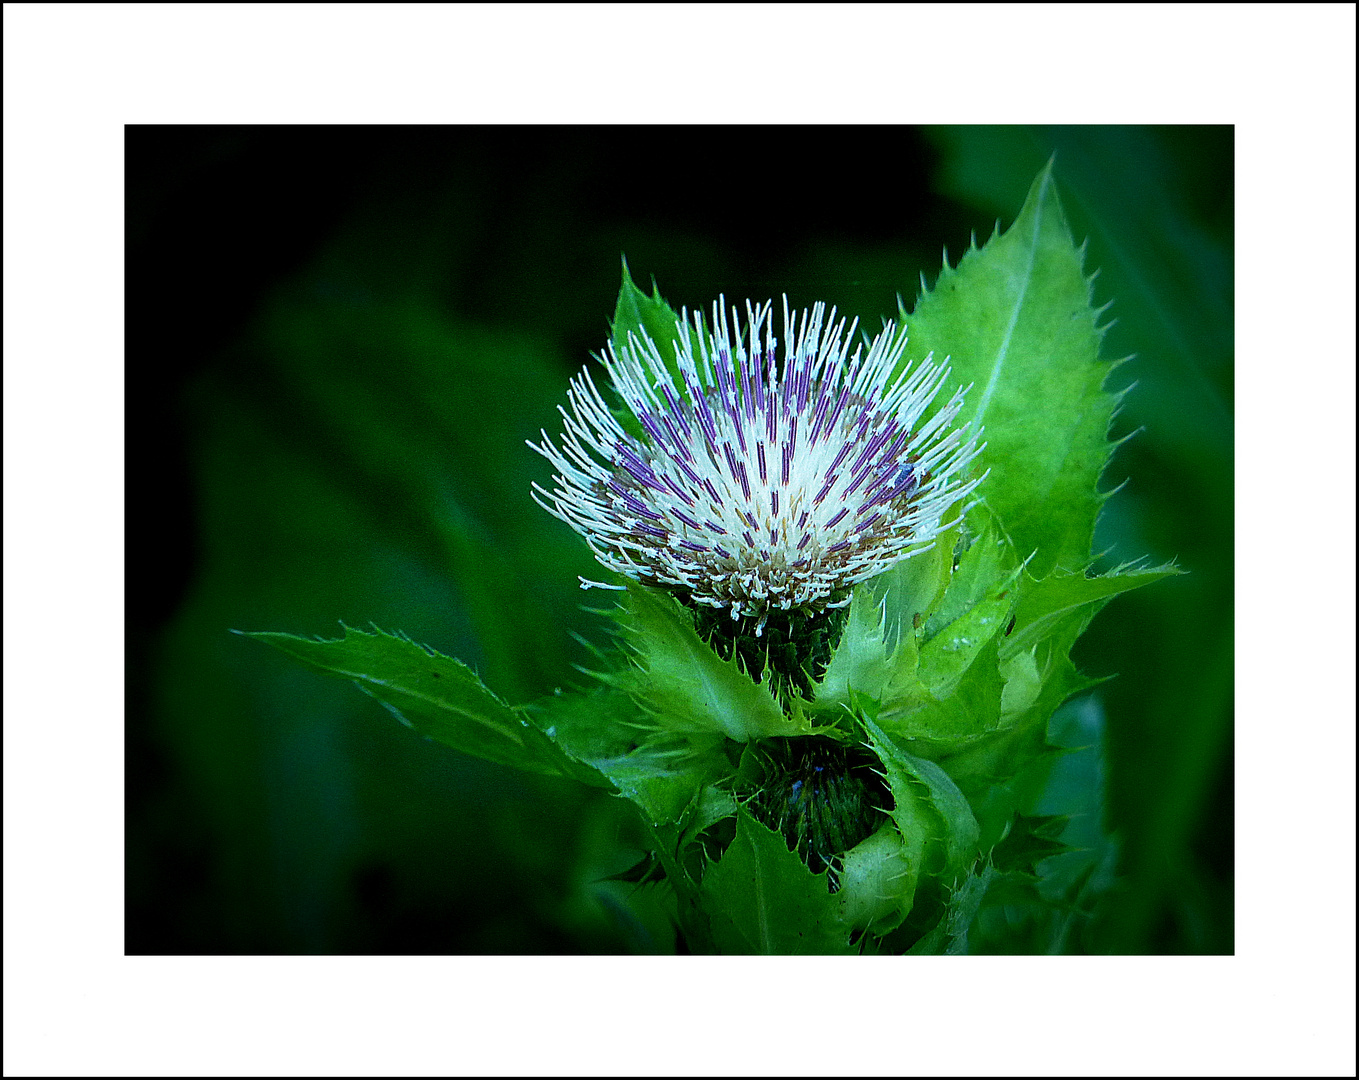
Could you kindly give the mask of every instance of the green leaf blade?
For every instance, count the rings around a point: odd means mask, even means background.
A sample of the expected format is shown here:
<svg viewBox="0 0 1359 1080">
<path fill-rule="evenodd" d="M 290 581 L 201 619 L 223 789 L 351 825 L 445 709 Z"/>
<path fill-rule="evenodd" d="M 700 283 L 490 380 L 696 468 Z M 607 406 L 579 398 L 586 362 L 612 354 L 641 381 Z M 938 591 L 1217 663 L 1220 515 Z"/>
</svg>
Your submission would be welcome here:
<svg viewBox="0 0 1359 1080">
<path fill-rule="evenodd" d="M 468 666 L 405 638 L 380 631 L 370 633 L 345 627 L 345 637 L 334 640 L 316 640 L 278 632 L 255 632 L 244 635 L 270 645 L 319 673 L 349 679 L 418 733 L 475 757 L 545 775 L 563 775 L 597 785 L 608 783 L 595 772 L 560 749 L 522 714 L 492 693 Z"/>
<path fill-rule="evenodd" d="M 840 904 L 829 892 L 826 874 L 814 875 L 795 852 L 789 851 L 782 836 L 759 823 L 743 809 L 738 809 L 735 839 L 719 861 L 704 876 L 701 889 L 702 903 L 711 918 L 714 942 L 722 953 L 776 955 L 842 954 L 851 951 L 848 944 L 849 928 L 840 918 Z"/>
<path fill-rule="evenodd" d="M 741 667 L 736 657 L 725 661 L 699 636 L 687 614 L 669 595 L 630 582 L 620 619 L 627 641 L 638 658 L 639 670 L 616 677 L 649 710 L 662 728 L 682 734 L 721 735 L 741 743 L 757 738 L 803 734 L 811 730 L 804 721 L 786 716 L 767 683 L 756 683 Z"/>
<path fill-rule="evenodd" d="M 1036 177 L 1024 207 L 1011 229 L 965 254 L 955 270 L 945 267 L 933 290 L 923 295 L 907 322 L 910 339 L 907 356 L 916 362 L 932 351 L 937 360 L 949 355 L 953 384 L 972 385 L 959 420 L 982 429 L 986 445 L 978 464 L 990 473 L 977 494 L 1001 522 L 1022 559 L 1033 555 L 1030 571 L 1041 576 L 1056 567 L 1079 571 L 1089 564 L 1095 521 L 1104 499 L 1096 485 L 1113 449 L 1107 438 L 1117 398 L 1101 389 L 1112 365 L 1098 357 L 1101 336 L 1081 253 L 1072 241 L 1056 191 L 1051 163 Z"/>
<path fill-rule="evenodd" d="M 613 347 L 620 352 L 629 347 L 629 335 L 635 336 L 640 343 L 648 338 L 655 343 L 679 393 L 686 393 L 675 355 L 675 346 L 680 340 L 680 318 L 661 296 L 658 287 L 653 284 L 653 295 L 649 297 L 638 288 L 631 277 L 625 257 L 622 264 L 622 281 L 611 328 Z"/>
</svg>

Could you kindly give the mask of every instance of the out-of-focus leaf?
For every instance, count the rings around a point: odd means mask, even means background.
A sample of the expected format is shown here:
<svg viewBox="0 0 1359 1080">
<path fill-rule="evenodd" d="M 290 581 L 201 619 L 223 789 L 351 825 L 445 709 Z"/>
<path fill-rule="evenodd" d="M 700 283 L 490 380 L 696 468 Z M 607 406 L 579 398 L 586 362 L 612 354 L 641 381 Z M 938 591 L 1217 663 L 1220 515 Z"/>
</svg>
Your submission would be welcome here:
<svg viewBox="0 0 1359 1080">
<path fill-rule="evenodd" d="M 935 926 L 907 951 L 909 955 L 930 955 L 934 954 L 959 955 L 968 953 L 968 932 L 995 876 L 995 870 L 988 864 L 978 873 L 969 875 L 950 891 L 942 916 Z"/>
<path fill-rule="evenodd" d="M 706 872 L 701 886 L 704 907 L 709 912 L 714 940 L 720 952 L 740 954 L 831 954 L 848 952 L 849 927 L 839 919 L 839 904 L 829 891 L 826 874 L 813 875 L 796 853 L 789 851 L 782 836 L 759 823 L 744 810 L 738 810 L 735 839 L 717 864 Z"/>
<path fill-rule="evenodd" d="M 1030 817 L 1022 814 L 1017 816 L 1009 832 L 991 852 L 992 863 L 998 870 L 1006 872 L 1014 871 L 1034 875 L 1037 864 L 1046 858 L 1070 850 L 1070 846 L 1060 839 L 1070 820 L 1064 815 Z"/>
<path fill-rule="evenodd" d="M 984 429 L 985 449 L 978 464 L 990 472 L 977 494 L 1000 521 L 1022 559 L 1034 554 L 1031 571 L 1043 575 L 1056 566 L 1075 571 L 1088 566 L 1096 516 L 1104 500 L 1096 485 L 1113 448 L 1106 437 L 1117 398 L 1101 389 L 1112 364 L 1099 360 L 1100 331 L 1080 250 L 1073 244 L 1057 195 L 1050 162 L 1034 181 L 1024 207 L 1011 229 L 966 252 L 956 269 L 945 267 L 932 290 L 923 294 L 906 322 L 910 339 L 907 356 L 916 362 L 932 351 L 937 360 L 949 356 L 953 382 L 972 385 L 959 420 Z"/>
</svg>

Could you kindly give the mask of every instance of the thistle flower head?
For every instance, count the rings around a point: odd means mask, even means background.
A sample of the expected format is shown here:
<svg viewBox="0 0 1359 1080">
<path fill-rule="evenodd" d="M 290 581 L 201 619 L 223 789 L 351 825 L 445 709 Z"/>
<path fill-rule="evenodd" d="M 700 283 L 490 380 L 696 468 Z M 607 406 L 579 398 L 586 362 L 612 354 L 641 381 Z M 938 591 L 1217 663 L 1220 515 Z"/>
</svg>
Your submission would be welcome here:
<svg viewBox="0 0 1359 1080">
<path fill-rule="evenodd" d="M 714 304 L 712 333 L 684 311 L 671 367 L 645 332 L 599 358 L 644 437 L 634 437 L 614 416 L 585 368 L 571 382 L 560 450 L 546 435 L 535 448 L 557 469 L 554 492 L 534 485 L 535 500 L 582 535 L 601 564 L 640 583 L 676 591 L 691 603 L 729 610 L 733 619 L 754 615 L 759 635 L 771 610 L 817 611 L 848 604 L 850 586 L 925 548 L 945 527 L 944 512 L 976 486 L 964 473 L 977 451 L 976 438 L 953 426 L 966 392 L 961 389 L 925 423 L 919 423 L 949 373 L 929 358 L 912 368 L 902 363 L 906 339 L 889 328 L 850 354 L 857 319 L 848 328 L 820 303 L 790 319 L 785 296 L 783 353 L 773 332 L 772 303 L 747 310 L 747 333 L 742 337 L 734 308 L 729 325 L 724 298 Z"/>
</svg>

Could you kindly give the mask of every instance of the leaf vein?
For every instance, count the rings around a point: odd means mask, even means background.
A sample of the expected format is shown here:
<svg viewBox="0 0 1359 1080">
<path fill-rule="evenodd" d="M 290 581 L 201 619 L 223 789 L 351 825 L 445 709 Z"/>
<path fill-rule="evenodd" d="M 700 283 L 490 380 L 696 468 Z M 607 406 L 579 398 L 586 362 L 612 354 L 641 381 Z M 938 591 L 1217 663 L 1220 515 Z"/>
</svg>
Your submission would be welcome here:
<svg viewBox="0 0 1359 1080">
<path fill-rule="evenodd" d="M 1044 176 L 1042 185 L 1036 199 L 1032 234 L 1030 240 L 1027 263 L 1017 296 L 987 384 L 971 424 L 973 431 L 981 432 L 983 419 L 996 388 L 1007 357 L 1009 347 L 1027 292 L 1028 285 L 1032 279 L 1043 209 L 1042 196 L 1051 179 L 1049 173 Z"/>
</svg>

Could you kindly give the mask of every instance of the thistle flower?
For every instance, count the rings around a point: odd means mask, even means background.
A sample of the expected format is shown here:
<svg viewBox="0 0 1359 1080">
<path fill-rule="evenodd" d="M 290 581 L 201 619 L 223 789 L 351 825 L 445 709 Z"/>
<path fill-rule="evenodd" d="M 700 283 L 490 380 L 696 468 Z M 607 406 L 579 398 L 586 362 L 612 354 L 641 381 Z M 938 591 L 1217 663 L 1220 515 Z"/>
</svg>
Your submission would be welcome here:
<svg viewBox="0 0 1359 1080">
<path fill-rule="evenodd" d="M 771 301 L 756 310 L 747 302 L 747 336 L 731 335 L 723 298 L 713 305 L 713 333 L 705 334 L 701 316 L 683 311 L 671 369 L 645 331 L 599 358 L 645 437 L 635 437 L 616 419 L 585 368 L 571 382 L 560 450 L 543 431 L 541 445 L 528 444 L 555 466 L 555 492 L 533 485 L 537 503 L 580 533 L 601 565 L 641 583 L 674 591 L 688 602 L 758 619 L 757 637 L 773 610 L 817 612 L 848 605 L 850 587 L 923 550 L 946 527 L 942 515 L 979 482 L 965 480 L 965 469 L 977 452 L 976 437 L 952 426 L 967 392 L 962 388 L 922 426 L 914 430 L 949 374 L 929 357 L 913 369 L 901 363 L 907 339 L 888 328 L 849 355 L 857 319 L 847 328 L 821 302 L 791 320 L 785 296 L 783 359 L 772 331 Z M 582 587 L 615 587 L 582 579 Z"/>
</svg>

